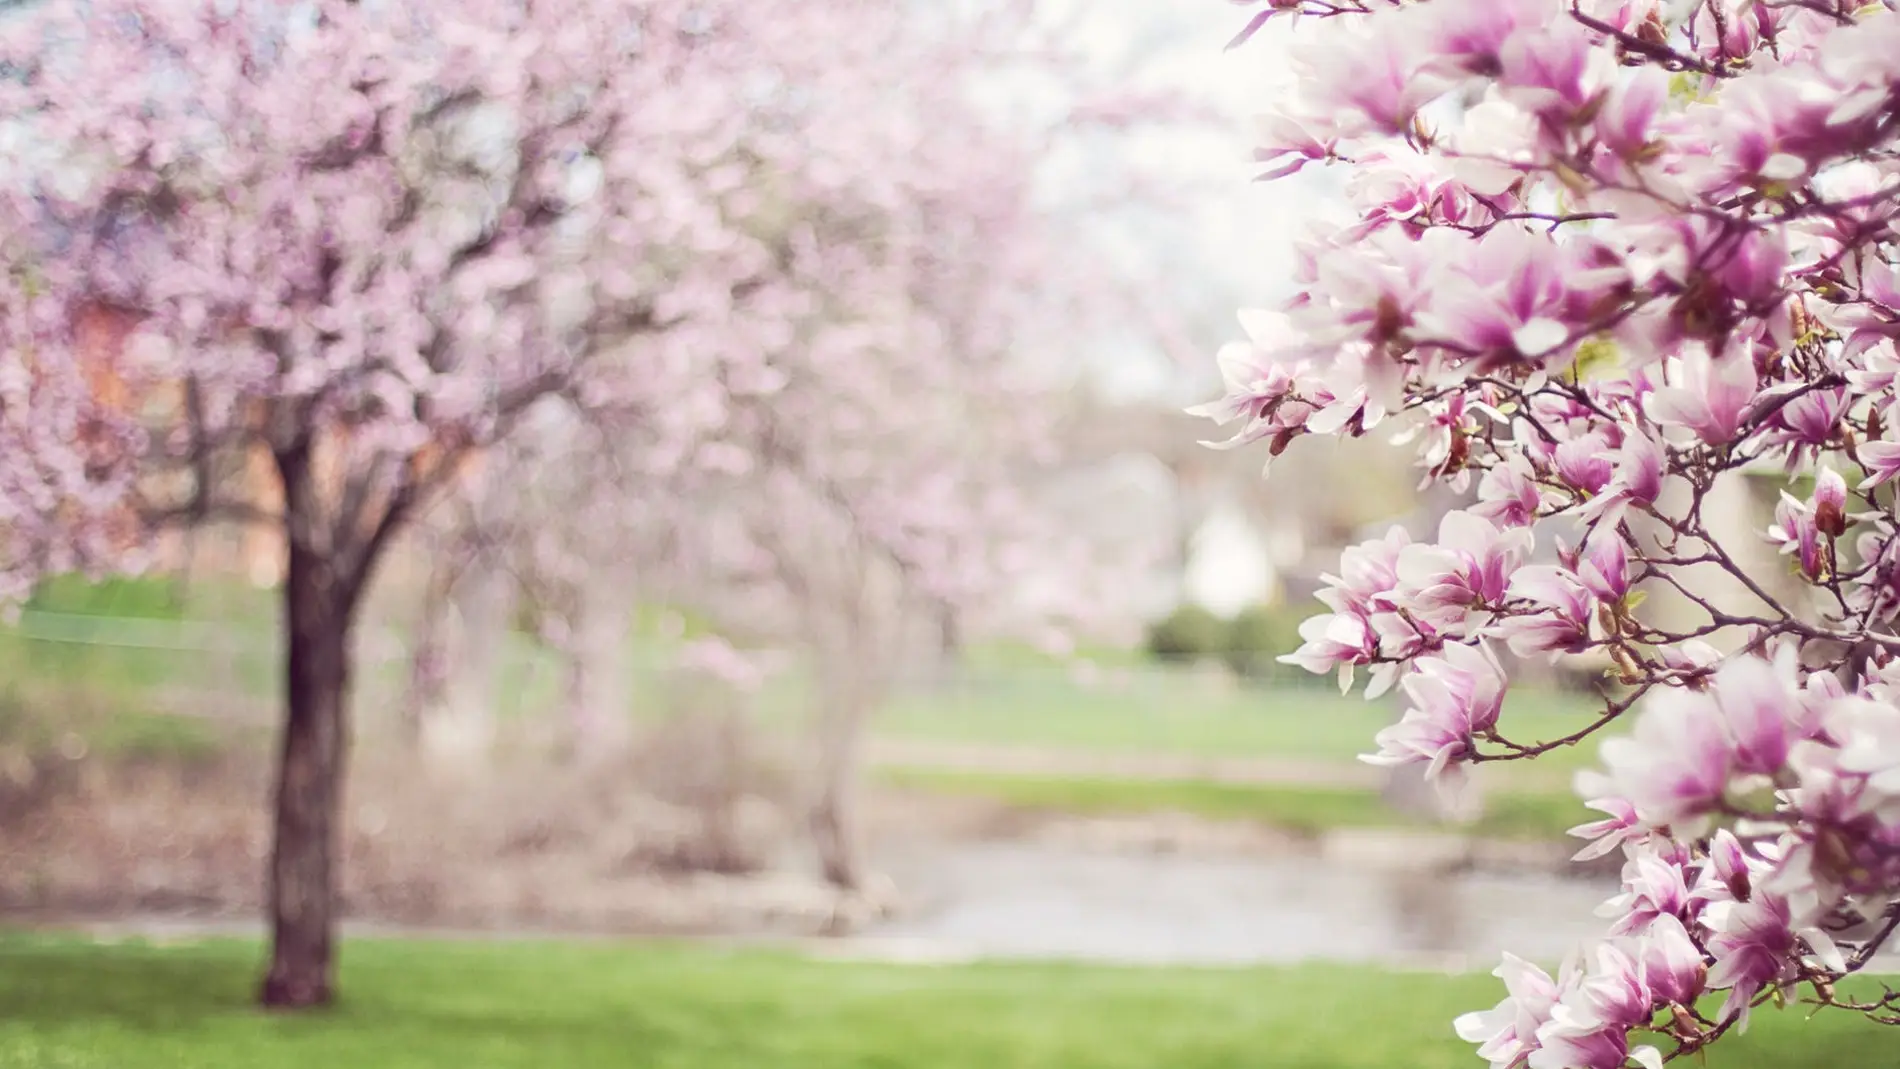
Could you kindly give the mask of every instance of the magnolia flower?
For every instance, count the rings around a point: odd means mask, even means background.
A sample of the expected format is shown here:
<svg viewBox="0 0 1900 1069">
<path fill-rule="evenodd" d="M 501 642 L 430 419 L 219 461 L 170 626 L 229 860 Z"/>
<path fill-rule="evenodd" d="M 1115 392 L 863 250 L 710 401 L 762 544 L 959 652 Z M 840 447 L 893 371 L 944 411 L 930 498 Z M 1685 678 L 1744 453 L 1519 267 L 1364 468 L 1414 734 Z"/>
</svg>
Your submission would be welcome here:
<svg viewBox="0 0 1900 1069">
<path fill-rule="evenodd" d="M 1584 806 L 1606 814 L 1606 818 L 1571 827 L 1565 834 L 1585 840 L 1589 843 L 1574 855 L 1572 860 L 1583 861 L 1603 856 L 1622 845 L 1639 841 L 1645 836 L 1632 803 L 1610 793 L 1614 787 L 1602 773 L 1585 769 L 1577 774 L 1575 785 L 1576 792 L 1587 800 Z"/>
<path fill-rule="evenodd" d="M 1241 322 L 1253 340 L 1224 345 L 1217 356 L 1225 390 L 1222 398 L 1189 408 L 1187 414 L 1209 418 L 1220 426 L 1244 419 L 1236 433 L 1224 441 L 1202 443 L 1218 448 L 1233 448 L 1272 436 L 1279 442 L 1301 431 L 1315 407 L 1297 395 L 1298 378 L 1306 366 L 1304 362 L 1266 346 L 1283 343 L 1294 332 L 1289 319 L 1284 314 L 1252 311 L 1241 313 Z"/>
<path fill-rule="evenodd" d="M 1477 503 L 1469 510 L 1500 527 L 1528 527 L 1538 518 L 1543 506 L 1543 496 L 1523 464 L 1507 462 L 1490 468 L 1479 481 Z"/>
<path fill-rule="evenodd" d="M 1509 1069 L 1523 1064 L 1524 1059 L 1538 1047 L 1537 1034 L 1546 1023 L 1563 990 L 1577 979 L 1574 966 L 1563 970 L 1566 982 L 1561 984 L 1536 965 L 1507 953 L 1493 974 L 1505 982 L 1507 997 L 1489 1011 L 1468 1013 L 1456 1019 L 1453 1027 L 1460 1038 L 1479 1045 L 1477 1054 L 1491 1063 L 1492 1069 Z"/>
<path fill-rule="evenodd" d="M 1313 88 L 1309 105 L 1317 115 L 1325 115 L 1344 132 L 1358 133 L 1357 127 L 1402 135 L 1421 107 L 1445 91 L 1449 81 L 1435 67 L 1435 57 L 1417 48 L 1401 19 L 1377 20 L 1363 32 L 1339 34 L 1333 47 L 1320 49 L 1300 59 L 1306 77 L 1301 80 Z"/>
<path fill-rule="evenodd" d="M 1615 606 L 1620 603 L 1630 591 L 1630 580 L 1626 541 L 1613 527 L 1604 526 L 1597 529 L 1586 542 L 1578 566 L 1577 575 L 1584 587 L 1604 603 Z"/>
<path fill-rule="evenodd" d="M 1654 67 L 1644 67 L 1628 75 L 1618 84 L 1610 89 L 1596 115 L 1594 125 L 1599 141 L 1608 149 L 1629 162 L 1639 159 L 1649 145 L 1655 119 L 1668 94 L 1668 74 Z"/>
<path fill-rule="evenodd" d="M 1610 482 L 1615 470 L 1615 458 L 1607 438 L 1600 433 L 1592 432 L 1564 441 L 1555 448 L 1552 459 L 1555 473 L 1567 485 L 1587 496 L 1593 496 L 1601 492 Z"/>
<path fill-rule="evenodd" d="M 1564 653 L 1581 653 L 1591 645 L 1590 629 L 1596 606 L 1594 596 L 1575 573 L 1556 566 L 1534 565 L 1518 569 L 1512 578 L 1509 590 L 1511 596 L 1529 603 L 1534 611 L 1504 615 L 1490 626 L 1488 633 L 1504 640 L 1513 653 L 1525 657 L 1546 653 L 1553 661 Z"/>
<path fill-rule="evenodd" d="M 1342 693 L 1351 688 L 1354 666 L 1371 663 L 1378 656 L 1378 643 L 1369 622 L 1359 613 L 1348 611 L 1312 617 L 1303 622 L 1298 630 L 1303 644 L 1295 651 L 1278 658 L 1279 662 L 1295 665 L 1315 674 L 1338 673 Z"/>
<path fill-rule="evenodd" d="M 1350 607 L 1357 610 L 1368 611 L 1382 601 L 1382 597 L 1397 588 L 1400 583 L 1398 565 L 1401 553 L 1412 541 L 1404 527 L 1394 526 L 1382 538 L 1367 541 L 1342 551 L 1339 575 L 1322 574 L 1321 581 L 1338 592 L 1339 602 L 1329 601 L 1336 608 Z"/>
<path fill-rule="evenodd" d="M 1808 390 L 1775 407 L 1767 422 L 1767 428 L 1761 439 L 1764 448 L 1784 448 L 1788 450 L 1789 471 L 1811 462 L 1817 453 L 1836 438 L 1839 426 L 1848 406 L 1846 389 Z M 1773 397 L 1765 397 L 1763 403 L 1773 401 Z"/>
<path fill-rule="evenodd" d="M 1722 1018 L 1739 1015 L 1744 1028 L 1746 1024 L 1750 1000 L 1768 984 L 1793 978 L 1800 947 L 1795 929 L 1798 922 L 1788 898 L 1763 892 L 1722 912 L 1707 945 L 1714 962 L 1707 979 L 1711 987 L 1731 989 L 1721 1011 Z"/>
<path fill-rule="evenodd" d="M 1769 541 L 1779 544 L 1781 554 L 1795 554 L 1802 573 L 1812 580 L 1821 578 L 1826 571 L 1825 542 L 1812 507 L 1783 491 L 1776 509 L 1775 522 L 1765 532 Z"/>
<path fill-rule="evenodd" d="M 1828 732 L 1842 740 L 1838 761 L 1840 769 L 1866 776 L 1866 787 L 1888 799 L 1890 805 L 1900 801 L 1900 719 L 1890 705 L 1862 700 L 1843 700 L 1828 710 Z"/>
<path fill-rule="evenodd" d="M 1758 391 L 1758 380 L 1750 360 L 1726 358 L 1718 364 L 1708 356 L 1706 349 L 1696 347 L 1675 362 L 1677 385 L 1658 388 L 1650 395 L 1646 405 L 1646 413 L 1659 424 L 1687 428 L 1706 444 L 1717 445 L 1732 441 L 1742 425 L 1742 417 Z"/>
<path fill-rule="evenodd" d="M 1261 119 L 1261 144 L 1254 151 L 1255 161 L 1267 165 L 1267 169 L 1255 177 L 1263 181 L 1275 179 L 1298 172 L 1309 163 L 1329 159 L 1335 152 L 1338 137 L 1312 131 L 1307 125 L 1290 116 L 1271 113 Z"/>
<path fill-rule="evenodd" d="M 1706 986 L 1708 970 L 1701 951 L 1693 941 L 1683 923 L 1676 916 L 1664 915 L 1656 918 L 1642 935 L 1636 953 L 1641 967 L 1643 981 L 1656 1002 L 1687 1006 L 1692 1006 Z"/>
<path fill-rule="evenodd" d="M 1817 473 L 1815 490 L 1810 500 L 1810 504 L 1818 530 L 1830 538 L 1837 538 L 1844 534 L 1850 522 L 1845 510 L 1847 489 L 1844 479 L 1830 467 L 1823 467 Z"/>
<path fill-rule="evenodd" d="M 1629 1048 L 1629 1030 L 1649 1020 L 1654 1000 L 1644 979 L 1642 964 L 1611 941 L 1596 945 L 1593 966 L 1581 981 L 1563 992 L 1545 1024 L 1537 1032 L 1538 1047 L 1527 1056 L 1530 1069 L 1623 1069 L 1632 1058 L 1649 1069 L 1660 1069 L 1661 1054 L 1652 1047 Z"/>
<path fill-rule="evenodd" d="M 1625 864 L 1622 872 L 1623 890 L 1597 907 L 1597 915 L 1615 920 L 1610 930 L 1611 935 L 1641 934 L 1659 917 L 1681 918 L 1690 904 L 1690 893 L 1682 868 L 1652 851 L 1636 851 Z"/>
<path fill-rule="evenodd" d="M 1724 795 L 1732 768 L 1731 742 L 1710 697 L 1682 690 L 1668 689 L 1650 699 L 1643 708 L 1631 736 L 1605 740 L 1599 753 L 1618 795 L 1630 800 L 1641 820 L 1650 827 L 1669 826 L 1685 832 L 1698 825 Z"/>
<path fill-rule="evenodd" d="M 1857 488 L 1864 491 L 1890 481 L 1900 474 L 1900 442 L 1884 439 L 1863 442 L 1856 452 L 1857 459 L 1868 470 L 1868 475 Z"/>
<path fill-rule="evenodd" d="M 1772 776 L 1784 767 L 1795 728 L 1802 718 L 1791 660 L 1785 657 L 1777 664 L 1755 657 L 1737 657 L 1725 663 L 1715 676 L 1710 690 L 1733 742 L 1733 768 L 1738 772 Z"/>
<path fill-rule="evenodd" d="M 1632 431 L 1626 434 L 1623 445 L 1615 452 L 1613 478 L 1578 513 L 1579 519 L 1588 524 L 1616 526 L 1630 505 L 1652 506 L 1662 492 L 1665 454 L 1661 445 L 1642 432 Z"/>
<path fill-rule="evenodd" d="M 1399 685 L 1412 704 L 1399 723 L 1380 731 L 1375 739 L 1381 750 L 1359 758 L 1369 764 L 1387 766 L 1426 763 L 1426 778 L 1436 780 L 1457 761 L 1473 752 L 1473 736 L 1492 730 L 1500 715 L 1507 678 L 1491 652 L 1479 646 L 1450 644 L 1436 656 L 1419 659 Z"/>
<path fill-rule="evenodd" d="M 1419 331 L 1460 351 L 1478 351 L 1479 371 L 1493 364 L 1546 360 L 1556 356 L 1571 342 L 1573 311 L 1610 283 L 1615 271 L 1593 270 L 1551 240 L 1515 226 L 1500 225 L 1456 251 L 1462 269 L 1443 280 L 1417 315 Z"/>
<path fill-rule="evenodd" d="M 1403 548 L 1396 562 L 1400 585 L 1385 601 L 1441 631 L 1460 632 L 1473 612 L 1501 604 L 1509 575 L 1529 549 L 1530 533 L 1521 527 L 1502 531 L 1474 513 L 1459 511 L 1444 516 L 1436 543 L 1414 543 Z"/>
</svg>

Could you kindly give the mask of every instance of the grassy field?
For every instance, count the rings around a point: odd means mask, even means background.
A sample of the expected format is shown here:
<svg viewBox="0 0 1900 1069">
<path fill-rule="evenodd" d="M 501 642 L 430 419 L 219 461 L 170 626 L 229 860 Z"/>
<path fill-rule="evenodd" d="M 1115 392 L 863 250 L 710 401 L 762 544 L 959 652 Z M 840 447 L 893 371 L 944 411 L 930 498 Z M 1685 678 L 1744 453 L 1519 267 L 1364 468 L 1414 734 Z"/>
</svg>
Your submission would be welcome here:
<svg viewBox="0 0 1900 1069">
<path fill-rule="evenodd" d="M 1284 680 L 1269 686 L 1241 686 L 1221 674 L 1168 669 L 1136 659 L 1131 651 L 1094 651 L 1088 664 L 1062 663 L 1024 647 L 972 647 L 963 670 L 952 680 L 903 688 L 872 726 L 876 736 L 907 744 L 987 747 L 1056 751 L 1086 766 L 1089 755 L 1274 759 L 1295 770 L 1308 765 L 1316 782 L 1371 747 L 1373 736 L 1395 715 L 1395 703 L 1342 696 L 1322 681 Z M 33 748 L 70 747 L 76 731 L 89 749 L 146 755 L 197 754 L 219 744 L 202 720 L 162 714 L 234 706 L 267 728 L 273 721 L 276 668 L 269 591 L 198 584 L 182 603 L 175 588 L 153 579 L 94 583 L 60 580 L 43 587 L 19 625 L 0 628 L 0 747 L 12 740 Z M 1178 810 L 1210 817 L 1258 820 L 1297 829 L 1403 822 L 1368 791 L 1289 785 L 1231 785 L 1163 779 L 1108 779 L 1098 775 L 1001 776 L 935 772 L 927 761 L 921 768 L 894 770 L 892 779 L 917 788 L 989 797 L 1017 806 L 1095 813 Z M 1534 762 L 1489 766 L 1484 775 L 1491 797 L 1480 833 L 1545 838 L 1587 818 L 1568 791 L 1574 770 L 1594 761 L 1594 744 L 1558 750 Z M 494 667 L 493 688 L 502 717 L 554 705 L 562 691 L 560 666 L 528 637 L 513 634 Z M 1535 741 L 1566 735 L 1590 716 L 1591 704 L 1582 696 L 1527 690 L 1513 695 L 1504 719 L 1515 739 Z M 644 614 L 627 664 L 635 679 L 635 716 L 657 717 L 678 708 L 660 683 L 665 628 L 656 612 Z M 366 723 L 400 709 L 409 669 L 387 635 L 358 667 L 359 703 Z M 802 731 L 808 706 L 797 679 L 785 679 L 760 696 L 759 722 L 787 732 Z"/>
<path fill-rule="evenodd" d="M 1323 761 L 1347 761 L 1374 748 L 1371 738 L 1397 714 L 1390 701 L 1369 702 L 1325 686 L 1240 687 L 1152 667 L 1130 672 L 1125 680 L 1090 686 L 1079 684 L 1061 669 L 1046 666 L 1041 669 L 1023 668 L 980 682 L 901 696 L 882 716 L 875 730 L 887 736 L 911 739 L 1120 752 L 1141 751 L 1199 755 L 1291 757 Z M 1585 696 L 1530 690 L 1512 695 L 1503 717 L 1512 734 L 1526 742 L 1561 737 L 1587 722 L 1593 706 Z M 1582 746 L 1556 751 L 1538 764 L 1568 772 L 1593 760 L 1593 748 Z"/>
<path fill-rule="evenodd" d="M 1210 819 L 1250 821 L 1307 834 L 1331 829 L 1405 826 L 1408 818 L 1390 807 L 1375 790 L 1304 785 L 1221 783 L 1210 781 L 975 773 L 901 769 L 883 773 L 886 781 L 902 787 L 952 795 L 986 798 L 1020 809 L 1082 815 L 1134 815 L 1173 811 Z M 1566 829 L 1597 817 L 1570 794 L 1553 791 L 1510 791 L 1485 795 L 1482 816 L 1465 830 L 1472 834 L 1502 839 L 1548 841 L 1562 838 Z"/>
<path fill-rule="evenodd" d="M 902 966 L 818 962 L 776 953 L 655 946 L 354 942 L 345 947 L 341 1006 L 321 1016 L 273 1019 L 249 1007 L 258 951 L 246 942 L 214 942 L 180 947 L 102 946 L 46 937 L 0 936 L 0 1066 L 4 1069 L 471 1069 L 637 1067 L 644 1069 L 1232 1069 L 1471 1069 L 1482 1064 L 1449 1030 L 1451 1017 L 1499 998 L 1498 982 L 1487 976 L 1403 975 L 1358 968 L 1203 970 L 1040 965 Z M 1714 1069 L 1793 1069 L 1893 1064 L 1894 1034 L 1855 1017 L 1763 1011 L 1748 1034 L 1722 1044 L 1706 1063 Z"/>
</svg>

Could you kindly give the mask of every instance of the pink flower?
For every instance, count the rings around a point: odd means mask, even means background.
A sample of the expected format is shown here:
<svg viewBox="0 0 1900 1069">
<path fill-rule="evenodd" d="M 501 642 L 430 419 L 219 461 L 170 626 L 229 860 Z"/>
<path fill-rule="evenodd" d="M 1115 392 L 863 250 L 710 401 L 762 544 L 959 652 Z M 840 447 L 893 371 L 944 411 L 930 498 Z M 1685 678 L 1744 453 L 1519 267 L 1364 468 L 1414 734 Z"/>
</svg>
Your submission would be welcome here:
<svg viewBox="0 0 1900 1069">
<path fill-rule="evenodd" d="M 1724 1018 L 1739 1014 L 1745 1024 L 1750 1000 L 1768 984 L 1792 977 L 1799 949 L 1790 902 L 1784 896 L 1761 893 L 1744 902 L 1737 902 L 1719 916 L 1719 924 L 1707 942 L 1714 961 L 1707 980 L 1712 987 L 1732 989 L 1721 1011 Z"/>
<path fill-rule="evenodd" d="M 1451 643 L 1437 656 L 1420 658 L 1399 686 L 1413 704 L 1398 723 L 1379 732 L 1375 739 L 1381 750 L 1360 759 L 1370 764 L 1388 766 L 1427 762 L 1426 777 L 1436 780 L 1457 760 L 1472 753 L 1474 736 L 1493 729 L 1501 710 L 1506 684 L 1504 673 L 1490 652 L 1475 646 Z"/>
<path fill-rule="evenodd" d="M 1533 610 L 1529 613 L 1511 613 L 1493 623 L 1488 632 L 1503 639 L 1514 654 L 1525 657 L 1542 654 L 1580 653 L 1591 645 L 1590 631 L 1596 603 L 1593 596 L 1575 574 L 1556 566 L 1533 565 L 1518 569 L 1512 578 L 1509 590 L 1512 597 L 1529 603 Z"/>
<path fill-rule="evenodd" d="M 1810 579 L 1820 579 L 1826 570 L 1823 549 L 1825 545 L 1815 515 L 1809 506 L 1783 491 L 1775 513 L 1775 523 L 1768 528 L 1766 534 L 1769 541 L 1779 544 L 1781 554 L 1795 554 L 1802 572 Z"/>
<path fill-rule="evenodd" d="M 1610 788 L 1601 774 L 1586 770 L 1577 776 L 1578 793 L 1590 799 L 1584 805 L 1607 815 L 1604 819 L 1578 825 L 1567 830 L 1566 835 L 1586 840 L 1588 844 L 1572 856 L 1575 861 L 1589 860 L 1606 855 L 1624 843 L 1640 837 L 1641 829 L 1634 807 L 1628 800 L 1601 792 Z"/>
<path fill-rule="evenodd" d="M 1667 826 L 1686 834 L 1678 825 L 1696 823 L 1718 803 L 1726 791 L 1731 769 L 1731 743 L 1712 698 L 1672 687 L 1648 699 L 1630 737 L 1608 738 L 1599 753 L 1619 796 L 1629 799 L 1642 821 L 1650 827 Z"/>
<path fill-rule="evenodd" d="M 1582 108 L 1590 96 L 1585 81 L 1594 47 L 1590 32 L 1568 20 L 1554 22 L 1542 29 L 1513 34 L 1500 54 L 1501 72 L 1498 81 L 1506 97 L 1528 111 L 1558 122 Z"/>
<path fill-rule="evenodd" d="M 1357 613 L 1346 611 L 1341 613 L 1319 615 L 1305 620 L 1298 629 L 1303 644 L 1295 651 L 1279 658 L 1279 662 L 1296 665 L 1314 674 L 1339 673 L 1342 692 L 1350 687 L 1354 666 L 1370 663 L 1378 654 L 1377 641 L 1367 620 Z"/>
<path fill-rule="evenodd" d="M 1855 455 L 1868 472 L 1868 477 L 1859 484 L 1858 489 L 1867 490 L 1887 482 L 1900 475 L 1900 442 L 1885 439 L 1863 442 Z"/>
<path fill-rule="evenodd" d="M 1638 954 L 1643 980 L 1654 1000 L 1687 1007 L 1694 1004 L 1706 985 L 1708 970 L 1701 951 L 1695 944 L 1681 920 L 1675 916 L 1664 914 L 1656 917 L 1640 937 Z"/>
<path fill-rule="evenodd" d="M 1649 144 L 1655 117 L 1668 96 L 1668 74 L 1653 67 L 1642 67 L 1608 92 L 1595 120 L 1595 127 L 1600 143 L 1628 161 L 1638 158 Z"/>
<path fill-rule="evenodd" d="M 1844 700 L 1828 709 L 1828 731 L 1842 740 L 1838 761 L 1841 770 L 1865 776 L 1867 788 L 1888 800 L 1900 800 L 1900 718 L 1889 705 L 1861 700 Z"/>
<path fill-rule="evenodd" d="M 1387 600 L 1440 629 L 1454 629 L 1463 624 L 1472 610 L 1500 606 L 1505 596 L 1509 579 L 1531 547 L 1531 532 L 1522 528 L 1498 529 L 1488 520 L 1468 511 L 1453 511 L 1442 518 L 1437 544 L 1416 543 L 1405 547 L 1398 556 L 1397 571 L 1402 584 Z"/>
<path fill-rule="evenodd" d="M 1340 44 L 1314 59 L 1309 66 L 1317 80 L 1314 97 L 1340 112 L 1364 117 L 1375 128 L 1385 133 L 1403 134 L 1421 107 L 1445 91 L 1448 80 L 1431 66 L 1436 57 L 1418 48 L 1403 19 L 1374 20 L 1369 33 L 1341 36 Z"/>
<path fill-rule="evenodd" d="M 1791 470 L 1811 462 L 1818 451 L 1828 446 L 1837 436 L 1840 422 L 1846 411 L 1848 400 L 1846 389 L 1810 390 L 1778 406 L 1768 420 L 1761 440 L 1765 448 L 1786 448 L 1789 452 L 1788 462 Z"/>
<path fill-rule="evenodd" d="M 1537 1033 L 1545 1024 L 1562 993 L 1559 983 L 1534 964 L 1507 953 L 1493 974 L 1505 982 L 1507 996 L 1490 1011 L 1467 1013 L 1456 1019 L 1453 1026 L 1460 1039 L 1479 1045 L 1477 1053 L 1496 1069 L 1507 1069 L 1522 1065 L 1524 1060 L 1537 1046 Z M 1567 975 L 1566 979 L 1573 983 L 1576 977 Z"/>
<path fill-rule="evenodd" d="M 1720 709 L 1733 743 L 1733 769 L 1738 772 L 1772 776 L 1782 770 L 1786 762 L 1793 729 L 1801 718 L 1800 702 L 1794 686 L 1792 663 L 1785 660 L 1778 666 L 1758 657 L 1748 656 L 1732 658 L 1716 672 L 1711 692 Z"/>
<path fill-rule="evenodd" d="M 1331 597 L 1322 592 L 1321 599 L 1336 609 L 1371 611 L 1380 598 L 1400 585 L 1398 567 L 1401 554 L 1412 540 L 1403 527 L 1393 526 L 1383 538 L 1370 540 L 1348 548 L 1341 554 L 1340 575 L 1322 574 L 1321 581 L 1338 594 Z"/>
<path fill-rule="evenodd" d="M 1252 340 L 1224 345 L 1217 356 L 1225 388 L 1222 398 L 1186 409 L 1188 414 L 1208 418 L 1222 426 L 1242 420 L 1238 431 L 1225 441 L 1204 443 L 1221 449 L 1233 448 L 1269 437 L 1275 439 L 1275 456 L 1295 434 L 1300 433 L 1316 408 L 1310 401 L 1299 396 L 1299 379 L 1308 363 L 1280 348 L 1292 334 L 1292 326 L 1285 314 L 1247 311 L 1240 317 Z"/>
<path fill-rule="evenodd" d="M 1609 932 L 1613 935 L 1641 934 L 1659 917 L 1681 918 L 1690 903 L 1690 893 L 1682 868 L 1652 851 L 1636 852 L 1625 864 L 1622 872 L 1623 890 L 1602 904 L 1597 911 L 1597 916 L 1616 919 Z"/>
<path fill-rule="evenodd" d="M 1551 6 L 1536 0 L 1444 0 L 1431 10 L 1431 49 L 1474 73 L 1487 73 L 1501 69 L 1500 55 L 1508 41 L 1515 36 L 1540 29 L 1553 21 Z"/>
<path fill-rule="evenodd" d="M 1660 425 L 1686 427 L 1705 443 L 1719 445 L 1732 441 L 1742 425 L 1742 417 L 1758 391 L 1758 380 L 1751 362 L 1745 359 L 1726 358 L 1718 366 L 1703 349 L 1697 348 L 1676 363 L 1678 386 L 1657 388 L 1648 398 L 1646 413 Z"/>
<path fill-rule="evenodd" d="M 1310 163 L 1330 159 L 1336 149 L 1337 137 L 1313 132 L 1307 125 L 1289 116 L 1271 113 L 1262 120 L 1263 143 L 1255 149 L 1254 157 L 1257 162 L 1268 165 L 1266 170 L 1256 176 L 1256 180 L 1268 181 L 1296 173 Z"/>
<path fill-rule="evenodd" d="M 1557 355 L 1571 338 L 1570 316 L 1582 299 L 1578 294 L 1607 286 L 1611 273 L 1590 270 L 1573 254 L 1544 237 L 1514 226 L 1499 225 L 1459 251 L 1463 269 L 1444 278 L 1417 317 L 1419 330 L 1456 353 L 1476 353 L 1478 371 L 1528 360 L 1542 361 Z"/>
<path fill-rule="evenodd" d="M 1700 872 L 1692 895 L 1698 903 L 1746 901 L 1752 893 L 1752 871 L 1750 859 L 1739 840 L 1728 828 L 1717 830 L 1707 846 L 1707 859 Z"/>
<path fill-rule="evenodd" d="M 1560 443 L 1553 453 L 1553 465 L 1558 476 L 1564 483 L 1587 496 L 1597 495 L 1609 484 L 1614 472 L 1614 457 L 1608 440 L 1602 434 L 1591 432 Z"/>
<path fill-rule="evenodd" d="M 1607 524 L 1613 527 L 1620 522 L 1629 505 L 1652 506 L 1660 494 L 1666 457 L 1662 446 L 1640 431 L 1631 429 L 1616 454 L 1613 478 L 1577 515 L 1588 524 Z"/>
<path fill-rule="evenodd" d="M 1597 944 L 1594 965 L 1581 982 L 1566 990 L 1537 1034 L 1538 1048 L 1528 1055 L 1529 1069 L 1623 1069 L 1632 1057 L 1646 1066 L 1661 1066 L 1660 1054 L 1652 1048 L 1629 1048 L 1628 1031 L 1650 1019 L 1653 1001 L 1643 977 L 1642 963 L 1611 942 Z"/>
<path fill-rule="evenodd" d="M 1541 493 L 1524 466 L 1518 463 L 1500 463 L 1486 472 L 1479 482 L 1478 501 L 1470 511 L 1488 520 L 1498 527 L 1528 527 L 1537 519 L 1543 503 Z"/>
<path fill-rule="evenodd" d="M 1631 588 L 1626 540 L 1612 527 L 1600 526 L 1585 543 L 1577 574 L 1585 588 L 1602 601 L 1613 606 L 1621 602 Z"/>
</svg>

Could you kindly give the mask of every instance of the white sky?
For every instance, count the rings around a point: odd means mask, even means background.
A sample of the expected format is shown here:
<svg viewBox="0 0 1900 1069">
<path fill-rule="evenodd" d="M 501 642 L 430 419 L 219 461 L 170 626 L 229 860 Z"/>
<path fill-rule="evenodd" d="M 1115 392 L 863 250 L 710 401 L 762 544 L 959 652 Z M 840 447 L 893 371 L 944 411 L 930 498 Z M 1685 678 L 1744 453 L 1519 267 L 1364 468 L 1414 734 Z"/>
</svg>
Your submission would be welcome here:
<svg viewBox="0 0 1900 1069">
<path fill-rule="evenodd" d="M 1213 359 L 1218 343 L 1240 335 L 1233 313 L 1240 307 L 1275 303 L 1290 295 L 1291 245 L 1301 225 L 1334 184 L 1321 172 L 1267 184 L 1252 182 L 1253 116 L 1267 109 L 1286 80 L 1287 26 L 1277 21 L 1238 50 L 1223 49 L 1245 23 L 1252 10 L 1218 0 L 1056 0 L 1050 10 L 1075 21 L 1071 38 L 1114 70 L 1130 70 L 1137 85 L 1171 89 L 1203 102 L 1232 123 L 1228 130 L 1144 134 L 1122 142 L 1140 165 L 1165 173 L 1192 209 L 1117 227 L 1107 239 L 1151 275 L 1160 275 L 1170 304 L 1187 321 L 1204 352 L 1193 367 L 1183 367 L 1136 343 L 1099 361 L 1099 381 L 1105 393 L 1191 403 L 1219 385 Z"/>
</svg>

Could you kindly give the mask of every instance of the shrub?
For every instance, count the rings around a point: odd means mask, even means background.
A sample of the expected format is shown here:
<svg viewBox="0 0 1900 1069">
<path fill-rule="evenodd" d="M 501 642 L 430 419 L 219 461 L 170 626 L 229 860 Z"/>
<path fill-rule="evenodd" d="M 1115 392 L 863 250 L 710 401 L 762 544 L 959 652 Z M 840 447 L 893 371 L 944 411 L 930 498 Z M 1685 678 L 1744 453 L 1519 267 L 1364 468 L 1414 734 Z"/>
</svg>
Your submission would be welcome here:
<svg viewBox="0 0 1900 1069">
<path fill-rule="evenodd" d="M 1226 624 L 1202 606 L 1185 604 L 1149 627 L 1147 647 L 1151 655 L 1161 661 L 1173 663 L 1190 663 L 1203 657 L 1221 653 L 1226 645 Z"/>
<path fill-rule="evenodd" d="M 1298 612 L 1285 606 L 1256 605 L 1243 610 L 1226 626 L 1226 642 L 1221 654 L 1230 669 L 1243 680 L 1256 681 L 1280 676 L 1285 667 L 1277 662 L 1277 658 L 1296 649 L 1300 643 L 1298 628 L 1302 618 Z"/>
</svg>

